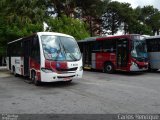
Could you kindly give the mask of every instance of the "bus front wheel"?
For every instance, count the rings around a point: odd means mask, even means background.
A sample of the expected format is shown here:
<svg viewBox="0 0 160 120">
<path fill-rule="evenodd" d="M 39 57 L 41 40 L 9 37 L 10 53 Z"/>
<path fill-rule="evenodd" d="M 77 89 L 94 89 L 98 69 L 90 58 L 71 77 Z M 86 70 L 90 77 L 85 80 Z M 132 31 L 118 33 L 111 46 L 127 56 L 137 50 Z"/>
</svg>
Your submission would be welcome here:
<svg viewBox="0 0 160 120">
<path fill-rule="evenodd" d="M 40 81 L 36 80 L 36 75 L 35 71 L 32 71 L 31 74 L 31 79 L 36 86 L 39 86 L 40 85 Z"/>
<path fill-rule="evenodd" d="M 104 72 L 107 73 L 113 73 L 114 71 L 114 67 L 112 63 L 108 62 L 104 64 Z"/>
</svg>

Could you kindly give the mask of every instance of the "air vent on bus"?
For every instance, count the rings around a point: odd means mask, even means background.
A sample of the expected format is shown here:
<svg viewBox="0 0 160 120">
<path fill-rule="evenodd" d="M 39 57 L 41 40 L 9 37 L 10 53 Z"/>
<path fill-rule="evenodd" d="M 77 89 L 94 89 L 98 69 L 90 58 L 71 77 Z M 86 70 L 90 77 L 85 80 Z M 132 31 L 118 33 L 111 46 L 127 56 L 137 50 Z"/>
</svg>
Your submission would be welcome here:
<svg viewBox="0 0 160 120">
<path fill-rule="evenodd" d="M 74 67 L 75 68 L 62 69 L 64 68 L 55 68 L 59 71 L 76 71 L 78 67 Z"/>
</svg>

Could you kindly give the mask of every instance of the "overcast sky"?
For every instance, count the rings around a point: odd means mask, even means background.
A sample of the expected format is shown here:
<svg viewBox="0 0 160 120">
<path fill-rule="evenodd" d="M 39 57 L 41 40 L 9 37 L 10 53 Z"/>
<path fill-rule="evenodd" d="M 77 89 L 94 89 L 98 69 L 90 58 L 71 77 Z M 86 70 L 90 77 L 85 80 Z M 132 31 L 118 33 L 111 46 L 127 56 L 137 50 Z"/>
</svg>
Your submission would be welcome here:
<svg viewBox="0 0 160 120">
<path fill-rule="evenodd" d="M 160 10 L 160 0 L 111 0 L 114 1 L 125 2 L 130 3 L 133 8 L 137 8 L 135 7 L 140 6 L 142 7 L 148 5 L 153 5 L 155 9 L 156 8 Z"/>
</svg>

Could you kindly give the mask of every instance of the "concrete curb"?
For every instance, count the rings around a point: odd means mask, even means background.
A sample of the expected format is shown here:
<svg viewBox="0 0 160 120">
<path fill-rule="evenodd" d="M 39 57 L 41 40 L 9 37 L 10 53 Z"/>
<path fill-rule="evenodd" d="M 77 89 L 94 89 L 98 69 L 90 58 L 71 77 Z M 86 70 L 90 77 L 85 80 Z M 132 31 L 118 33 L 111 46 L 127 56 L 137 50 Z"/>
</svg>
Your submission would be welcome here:
<svg viewBox="0 0 160 120">
<path fill-rule="evenodd" d="M 7 70 L 7 66 L 0 66 L 0 70 Z"/>
</svg>

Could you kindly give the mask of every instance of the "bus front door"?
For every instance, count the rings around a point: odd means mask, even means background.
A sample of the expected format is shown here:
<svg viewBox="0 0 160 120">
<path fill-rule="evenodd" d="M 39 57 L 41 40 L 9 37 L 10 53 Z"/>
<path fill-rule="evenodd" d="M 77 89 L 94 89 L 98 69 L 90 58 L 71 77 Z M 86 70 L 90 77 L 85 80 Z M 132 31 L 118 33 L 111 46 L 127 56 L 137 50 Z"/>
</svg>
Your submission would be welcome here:
<svg viewBox="0 0 160 120">
<path fill-rule="evenodd" d="M 7 49 L 8 58 L 9 62 L 8 60 L 9 67 L 9 70 L 11 70 L 11 47 L 10 45 Z"/>
<path fill-rule="evenodd" d="M 86 44 L 82 43 L 84 44 L 83 47 L 83 64 L 85 69 L 91 69 L 91 43 L 89 42 L 84 43 Z"/>
<path fill-rule="evenodd" d="M 29 76 L 29 57 L 30 53 L 29 55 L 30 51 L 30 40 L 25 40 L 27 41 L 24 41 L 23 45 L 24 43 L 24 74 L 25 76 Z"/>
<path fill-rule="evenodd" d="M 128 44 L 128 40 L 125 38 L 121 38 L 117 40 L 116 45 L 117 43 L 116 48 L 116 52 L 117 50 L 116 54 L 117 60 L 116 58 L 117 62 L 116 61 L 117 64 L 117 69 L 119 69 L 126 70 L 128 61 L 128 50 L 129 52 L 128 47 L 129 49 Z"/>
</svg>

